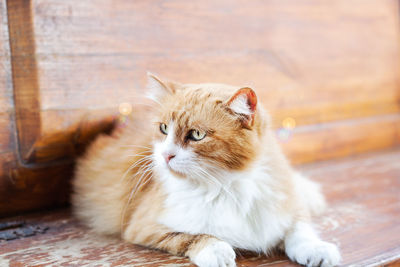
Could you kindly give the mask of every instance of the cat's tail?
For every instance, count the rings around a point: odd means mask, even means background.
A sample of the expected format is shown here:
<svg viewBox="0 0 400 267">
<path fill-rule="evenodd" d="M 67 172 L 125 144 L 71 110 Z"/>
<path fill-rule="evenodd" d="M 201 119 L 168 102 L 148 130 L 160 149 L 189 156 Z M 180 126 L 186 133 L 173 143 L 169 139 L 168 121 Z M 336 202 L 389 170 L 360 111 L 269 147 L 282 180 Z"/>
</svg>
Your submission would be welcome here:
<svg viewBox="0 0 400 267">
<path fill-rule="evenodd" d="M 299 173 L 296 173 L 296 186 L 298 190 L 299 194 L 303 201 L 310 211 L 311 215 L 318 215 L 324 212 L 326 208 L 326 202 L 324 197 L 321 191 L 320 185 Z"/>
</svg>

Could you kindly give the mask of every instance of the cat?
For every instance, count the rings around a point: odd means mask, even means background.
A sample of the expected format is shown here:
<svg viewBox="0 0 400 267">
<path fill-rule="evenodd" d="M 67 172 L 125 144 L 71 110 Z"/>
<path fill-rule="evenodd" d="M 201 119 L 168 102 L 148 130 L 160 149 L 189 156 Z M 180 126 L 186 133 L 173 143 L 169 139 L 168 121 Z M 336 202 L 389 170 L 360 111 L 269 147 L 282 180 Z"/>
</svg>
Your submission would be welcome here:
<svg viewBox="0 0 400 267">
<path fill-rule="evenodd" d="M 76 216 L 99 233 L 120 235 L 125 241 L 165 251 L 176 255 L 189 257 L 192 262 L 201 267 L 225 266 L 230 267 L 235 266 L 235 249 L 249 250 L 259 253 L 267 253 L 280 246 L 292 261 L 308 266 L 336 266 L 342 258 L 336 245 L 321 240 L 311 225 L 312 215 L 321 213 L 326 204 L 318 185 L 294 170 L 283 155 L 271 129 L 269 116 L 258 99 L 254 90 L 247 87 L 242 88 L 220 84 L 184 84 L 163 80 L 153 74 L 148 73 L 148 89 L 154 102 L 154 109 L 138 116 L 126 127 L 120 127 L 110 136 L 103 135 L 97 138 L 82 158 L 78 160 L 73 186 L 74 190 L 72 201 Z"/>
</svg>

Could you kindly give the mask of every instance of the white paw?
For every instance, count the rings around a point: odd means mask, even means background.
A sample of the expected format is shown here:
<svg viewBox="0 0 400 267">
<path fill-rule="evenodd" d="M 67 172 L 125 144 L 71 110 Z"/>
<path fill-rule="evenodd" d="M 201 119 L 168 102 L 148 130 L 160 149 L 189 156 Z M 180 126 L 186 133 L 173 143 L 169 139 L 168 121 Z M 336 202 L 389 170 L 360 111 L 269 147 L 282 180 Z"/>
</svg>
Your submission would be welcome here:
<svg viewBox="0 0 400 267">
<path fill-rule="evenodd" d="M 291 248 L 287 253 L 287 254 L 290 259 L 308 267 L 313 267 L 317 266 L 326 267 L 335 266 L 339 264 L 341 257 L 338 248 L 333 244 L 326 242 L 317 240 L 319 241 L 312 241 L 299 243 L 297 246 Z"/>
<path fill-rule="evenodd" d="M 236 255 L 232 247 L 227 243 L 223 241 L 214 241 L 205 247 L 191 259 L 193 262 L 200 267 L 236 267 L 235 259 Z"/>
</svg>

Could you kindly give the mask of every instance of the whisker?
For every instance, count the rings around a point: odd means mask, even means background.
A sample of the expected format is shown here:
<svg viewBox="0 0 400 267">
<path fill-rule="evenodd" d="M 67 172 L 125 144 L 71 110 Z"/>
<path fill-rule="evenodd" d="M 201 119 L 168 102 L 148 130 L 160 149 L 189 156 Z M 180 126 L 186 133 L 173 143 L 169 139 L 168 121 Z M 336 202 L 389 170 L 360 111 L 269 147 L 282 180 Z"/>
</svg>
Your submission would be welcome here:
<svg viewBox="0 0 400 267">
<path fill-rule="evenodd" d="M 143 156 L 148 157 L 153 155 L 145 155 L 149 153 L 148 151 L 145 151 L 140 153 L 134 154 L 125 155 L 126 157 L 130 157 Z"/>
<path fill-rule="evenodd" d="M 149 157 L 143 157 L 143 158 L 135 162 L 125 171 L 120 180 L 120 181 L 124 180 L 127 174 L 131 171 L 137 166 L 142 163 L 144 163 L 148 161 L 150 161 L 153 159 Z"/>
<path fill-rule="evenodd" d="M 143 172 L 139 178 L 133 189 L 130 193 L 129 197 L 126 204 L 124 206 L 122 214 L 121 223 L 122 221 L 121 228 L 125 225 L 124 222 L 126 213 L 129 205 L 134 198 L 138 189 L 139 189 L 143 188 L 144 185 L 148 183 L 152 176 L 152 172 L 151 172 L 153 165 L 151 162 L 147 167 L 146 165 L 146 171 Z M 142 186 L 141 186 L 143 178 L 145 181 Z M 122 229 L 121 230 L 122 233 Z"/>
<path fill-rule="evenodd" d="M 220 186 L 220 188 L 226 192 L 234 201 L 237 206 L 239 206 L 239 202 L 233 193 L 229 190 L 219 181 L 218 180 L 216 176 L 215 178 L 215 175 L 213 175 L 208 171 L 203 168 L 202 168 L 199 166 L 198 166 L 200 170 L 201 170 L 203 174 L 208 175 L 209 178 L 213 180 L 216 184 Z M 215 172 L 213 173 L 215 174 Z"/>
</svg>

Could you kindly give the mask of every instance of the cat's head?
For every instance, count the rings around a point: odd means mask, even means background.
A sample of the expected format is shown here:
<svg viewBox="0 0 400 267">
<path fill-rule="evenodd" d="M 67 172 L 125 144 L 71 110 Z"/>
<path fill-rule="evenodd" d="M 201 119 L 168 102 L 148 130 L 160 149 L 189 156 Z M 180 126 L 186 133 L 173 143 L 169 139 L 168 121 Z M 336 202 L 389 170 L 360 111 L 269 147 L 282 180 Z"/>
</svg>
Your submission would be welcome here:
<svg viewBox="0 0 400 267">
<path fill-rule="evenodd" d="M 214 176 L 222 171 L 243 170 L 250 166 L 257 156 L 260 150 L 261 140 L 266 127 L 266 123 L 255 93 L 251 88 L 242 88 L 218 84 L 181 84 L 164 81 L 152 74 L 148 74 L 150 95 L 159 105 L 155 118 L 153 147 L 154 151 L 155 166 L 160 171 L 170 172 L 176 176 L 200 179 L 201 176 L 206 180 L 208 175 Z"/>
</svg>

